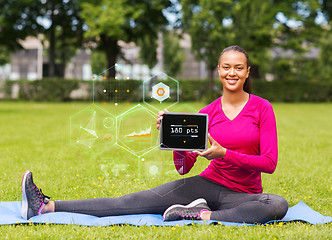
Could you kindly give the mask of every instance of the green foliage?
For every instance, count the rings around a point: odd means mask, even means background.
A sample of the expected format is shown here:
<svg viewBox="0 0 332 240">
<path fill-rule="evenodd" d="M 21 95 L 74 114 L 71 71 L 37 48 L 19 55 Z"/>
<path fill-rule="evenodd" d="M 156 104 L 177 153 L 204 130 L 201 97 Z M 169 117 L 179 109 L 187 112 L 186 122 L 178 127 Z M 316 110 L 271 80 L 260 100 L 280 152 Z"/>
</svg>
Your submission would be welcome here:
<svg viewBox="0 0 332 240">
<path fill-rule="evenodd" d="M 268 55 L 268 51 L 272 45 L 272 36 L 271 31 L 275 22 L 275 16 L 280 9 L 279 4 L 273 1 L 249 0 L 244 0 L 236 2 L 233 7 L 230 18 L 232 19 L 232 23 L 230 31 L 233 34 L 231 40 L 231 45 L 238 45 L 244 48 L 247 52 L 250 58 L 250 63 L 252 67 L 251 76 L 253 78 L 259 78 L 265 74 Z"/>
<path fill-rule="evenodd" d="M 309 69 L 315 65 L 311 65 L 310 60 L 304 59 L 304 55 L 313 47 L 319 47 L 319 41 L 324 31 L 322 24 L 317 21 L 320 11 L 324 14 L 326 20 L 330 20 L 331 10 L 331 6 L 325 1 L 307 0 L 309 1 L 272 1 L 250 0 L 234 1 L 220 0 L 216 1 L 194 0 L 182 0 L 182 6 L 183 16 L 182 20 L 184 30 L 190 34 L 192 39 L 192 49 L 197 59 L 206 62 L 208 70 L 211 72 L 215 69 L 217 60 L 222 49 L 230 45 L 239 45 L 247 51 L 252 65 L 251 77 L 257 79 L 264 78 L 265 74 L 271 70 L 270 62 L 272 65 L 272 71 L 281 69 L 283 72 L 276 72 L 277 77 L 287 75 L 286 78 L 290 78 L 296 74 L 301 73 L 294 79 L 309 79 L 313 78 L 317 79 L 316 72 Z M 292 59 L 278 59 L 273 62 L 268 52 L 271 48 L 276 46 L 292 50 L 293 54 Z M 323 36 L 326 40 L 325 45 L 332 41 Z M 306 70 L 307 76 L 303 71 L 303 67 L 308 67 Z M 328 56 L 332 55 L 328 52 L 324 52 Z"/>
<path fill-rule="evenodd" d="M 309 27 L 309 22 L 313 22 L 314 16 L 310 13 L 314 11 L 312 2 L 318 2 L 314 0 L 304 1 L 281 1 L 280 6 L 280 10 L 279 15 L 276 19 L 275 28 L 273 32 L 275 40 L 275 45 L 282 47 L 286 49 L 291 49 L 299 54 L 304 52 L 305 50 L 302 45 L 302 44 L 305 39 L 305 35 L 308 33 L 304 27 L 304 21 Z M 308 40 L 307 44 L 310 42 Z M 314 28 L 311 28 L 312 31 Z M 314 5 L 317 6 L 317 4 Z"/>
<path fill-rule="evenodd" d="M 320 48 L 320 40 L 324 35 L 326 27 L 317 21 L 318 19 L 318 14 L 323 11 L 324 13 L 324 6 L 322 5 L 325 1 L 308 0 L 306 1 L 293 1 L 289 4 L 282 3 L 281 13 L 278 13 L 284 17 L 279 17 L 274 30 L 274 46 L 277 46 L 292 52 L 292 56 L 282 57 L 276 61 L 277 65 L 274 68 L 275 70 L 280 67 L 279 63 L 282 63 L 282 72 L 276 72 L 276 76 L 284 75 L 284 78 L 308 81 L 322 81 L 318 67 L 319 64 L 316 59 L 310 59 L 305 56 L 312 48 Z M 328 15 L 325 13 L 325 20 L 327 20 Z M 289 63 L 288 70 L 286 68 Z"/>
<path fill-rule="evenodd" d="M 273 68 L 271 70 L 272 74 L 274 74 L 275 79 L 279 80 L 280 81 L 290 81 L 294 79 L 294 59 L 286 58 L 278 58 L 274 60 L 272 64 Z"/>
<path fill-rule="evenodd" d="M 295 66 L 295 72 L 289 74 L 294 76 L 293 80 L 302 81 L 319 82 L 323 82 L 320 76 L 319 62 L 318 59 L 300 58 L 298 58 L 294 60 Z"/>
<path fill-rule="evenodd" d="M 93 74 L 100 74 L 107 69 L 107 62 L 106 57 L 104 52 L 95 50 L 95 51 L 92 52 L 90 59 L 91 65 L 91 69 Z"/>
<path fill-rule="evenodd" d="M 138 46 L 140 46 L 140 50 L 139 54 L 141 59 L 142 59 L 144 64 L 146 64 L 151 70 L 157 63 L 157 51 L 158 43 L 156 38 L 152 38 L 149 36 L 143 36 L 138 42 Z"/>
<path fill-rule="evenodd" d="M 69 96 L 71 92 L 78 87 L 78 80 L 71 80 L 71 81 L 59 78 L 51 78 L 47 79 L 31 81 L 24 80 L 16 81 L 6 81 L 5 86 L 8 98 L 10 96 L 13 84 L 19 84 L 19 100 L 36 101 L 42 101 L 55 102 L 66 101 L 71 100 Z"/>
<path fill-rule="evenodd" d="M 0 5 L 1 9 L 0 14 L 0 40 L 1 44 L 7 47 L 8 49 L 13 50 L 21 47 L 18 41 L 20 39 L 25 39 L 27 36 L 34 35 L 38 32 L 41 26 L 39 25 L 33 17 L 36 17 L 36 14 L 38 2 L 34 0 L 17 1 L 7 0 L 0 0 Z"/>
<path fill-rule="evenodd" d="M 19 96 L 19 100 L 36 101 L 56 101 L 54 102 L 75 100 L 92 101 L 92 93 L 94 88 L 94 101 L 107 102 L 116 100 L 118 102 L 142 102 L 142 81 L 136 80 L 113 80 L 115 79 L 100 81 L 87 81 L 56 79 L 42 79 L 44 80 L 29 81 L 25 80 L 15 81 L 6 81 L 5 88 L 7 99 L 10 99 L 13 84 L 19 84 L 20 89 Z M 272 102 L 332 102 L 332 86 L 331 82 L 315 82 L 305 81 L 301 79 L 288 81 L 277 80 L 270 82 L 253 80 L 253 93 L 266 99 Z M 183 79 L 179 80 L 180 94 L 180 102 L 195 101 L 208 103 L 219 97 L 222 93 L 222 84 L 218 81 L 213 81 L 213 91 L 209 91 L 207 87 L 207 79 L 198 80 Z M 84 96 L 73 99 L 70 98 L 70 93 L 80 88 L 88 90 L 88 96 Z M 131 94 L 125 95 L 120 95 L 115 93 L 115 88 L 120 92 L 126 92 L 128 88 Z M 105 95 L 104 89 L 110 90 Z"/>
<path fill-rule="evenodd" d="M 80 16 L 80 9 L 78 4 L 78 0 L 65 1 L 61 0 L 47 0 L 43 1 L 29 0 L 20 1 L 14 0 L 0 0 L 0 5 L 2 8 L 0 12 L 0 21 L 1 25 L 0 36 L 0 42 L 11 50 L 14 50 L 21 47 L 19 41 L 24 39 L 29 36 L 40 37 L 40 33 L 44 36 L 44 41 L 48 41 L 49 57 L 49 72 L 51 77 L 53 77 L 55 73 L 55 62 L 57 61 L 65 65 L 66 61 L 71 58 L 74 53 L 76 48 L 81 46 L 83 29 L 83 22 Z"/>
<path fill-rule="evenodd" d="M 323 0 L 321 1 L 322 11 L 328 23 L 331 19 L 332 21 L 332 5 L 330 1 L 331 0 Z"/>
<path fill-rule="evenodd" d="M 94 38 L 106 33 L 110 37 L 118 37 L 125 34 L 125 29 L 122 27 L 126 24 L 129 14 L 134 19 L 140 16 L 140 11 L 134 12 L 135 7 L 132 5 L 126 6 L 126 2 L 119 0 L 109 1 L 105 0 L 99 1 L 95 1 L 86 1 L 81 3 L 82 11 L 82 16 L 85 20 L 89 28 L 85 35 L 88 38 Z"/>
<path fill-rule="evenodd" d="M 331 77 L 330 64 L 324 64 L 332 54 L 330 47 L 331 37 L 330 33 L 332 8 L 329 0 L 278 1 L 244 0 L 239 1 L 225 0 L 183 0 L 179 1 L 167 0 L 116 0 L 112 1 L 102 0 L 71 1 L 57 0 L 45 0 L 41 1 L 33 0 L 0 0 L 0 43 L 6 50 L 0 49 L 0 64 L 6 61 L 7 52 L 21 47 L 19 41 L 29 36 L 43 37 L 43 43 L 49 46 L 48 58 L 51 68 L 47 70 L 51 76 L 55 74 L 54 64 L 60 64 L 64 66 L 82 44 L 84 31 L 85 45 L 105 53 L 107 65 L 103 70 L 109 68 L 108 75 L 114 78 L 115 72 L 113 67 L 121 52 L 118 44 L 120 40 L 126 42 L 133 42 L 141 47 L 141 58 L 151 69 L 156 63 L 157 32 L 163 31 L 168 23 L 165 12 L 177 13 L 180 4 L 182 8 L 182 19 L 177 15 L 180 29 L 191 35 L 193 53 L 197 59 L 206 63 L 210 81 L 208 88 L 212 91 L 213 75 L 219 55 L 222 49 L 230 45 L 241 45 L 248 53 L 252 63 L 251 78 L 262 79 L 269 70 L 281 69 L 283 72 L 274 72 L 278 78 L 289 78 L 319 81 L 330 81 Z M 180 63 L 183 55 L 179 49 L 174 36 L 169 38 L 166 33 L 164 38 L 165 68 L 169 74 L 181 71 Z M 313 47 L 323 48 L 318 64 L 322 70 L 318 73 L 312 68 L 316 62 L 304 59 L 304 55 Z M 277 46 L 293 52 L 292 58 L 272 60 L 268 53 L 271 48 Z M 94 58 L 93 68 L 98 69 L 95 63 L 100 59 Z"/>
<path fill-rule="evenodd" d="M 184 51 L 180 45 L 180 36 L 173 31 L 164 31 L 162 39 L 163 39 L 163 53 L 164 71 L 169 75 L 174 76 L 182 71 L 182 64 L 185 59 Z M 158 45 L 157 39 L 148 36 L 144 36 L 138 43 L 140 47 L 140 57 L 147 66 L 151 69 L 157 64 L 157 49 Z"/>
<path fill-rule="evenodd" d="M 332 83 L 313 82 L 305 81 L 301 79 L 298 80 L 284 81 L 276 79 L 275 81 L 270 82 L 254 80 L 252 84 L 253 94 L 265 98 L 272 102 L 332 102 Z M 220 81 L 214 81 L 213 85 L 215 89 L 211 92 L 207 90 L 207 81 L 203 79 L 204 80 L 184 80 L 180 81 L 180 88 L 181 90 L 180 101 L 203 101 L 207 103 L 211 102 L 217 98 L 222 94 L 222 87 Z"/>
<path fill-rule="evenodd" d="M 10 62 L 10 57 L 11 55 L 9 50 L 4 46 L 0 45 L 0 66 L 4 65 Z"/>
<path fill-rule="evenodd" d="M 317 64 L 319 69 L 319 75 L 323 81 L 332 83 L 332 31 L 330 30 L 324 34 L 321 40 L 320 48 L 321 48 L 319 56 L 319 64 Z"/>
<path fill-rule="evenodd" d="M 184 60 L 185 56 L 184 49 L 181 48 L 180 43 L 179 36 L 174 32 L 166 32 L 163 37 L 164 45 L 164 69 L 167 74 L 171 76 L 176 76 L 176 74 L 180 73 L 182 69 L 182 64 Z"/>
<path fill-rule="evenodd" d="M 167 24 L 167 20 L 161 12 L 172 5 L 171 1 L 167 0 L 153 0 L 149 1 L 139 0 L 118 0 L 110 1 L 104 0 L 100 1 L 92 0 L 81 3 L 82 15 L 88 28 L 87 32 L 85 34 L 86 37 L 95 42 L 100 49 L 105 51 L 108 63 L 108 68 L 111 68 L 115 63 L 120 53 L 120 48 L 117 41 L 121 40 L 127 42 L 133 41 L 134 42 L 139 43 L 140 40 L 144 42 L 144 37 L 148 36 L 150 42 L 157 38 L 157 33 L 161 27 Z M 114 69 L 110 69 L 109 73 L 109 77 L 115 77 L 115 73 Z M 150 64 L 150 59 L 148 63 Z"/>
<path fill-rule="evenodd" d="M 212 72 L 216 67 L 216 62 L 222 49 L 231 44 L 232 40 L 234 36 L 229 26 L 224 26 L 222 22 L 223 20 L 228 18 L 231 10 L 232 2 L 231 0 L 218 0 L 214 1 L 200 0 L 183 0 L 182 2 L 183 20 L 183 26 L 186 32 L 190 33 L 192 44 L 192 49 L 197 59 L 206 62 L 208 69 Z"/>
<path fill-rule="evenodd" d="M 272 31 L 275 20 L 275 16 L 281 9 L 280 3 L 273 1 L 248 0 L 238 1 L 234 1 L 220 0 L 216 1 L 196 0 L 184 0 L 182 4 L 183 8 L 183 21 L 184 29 L 191 35 L 192 41 L 192 48 L 198 60 L 204 60 L 207 64 L 208 70 L 213 71 L 216 66 L 216 62 L 219 57 L 221 51 L 226 47 L 230 45 L 239 45 L 247 51 L 251 59 L 251 63 L 256 69 L 253 73 L 255 78 L 260 78 L 259 73 L 264 74 L 263 70 L 267 68 L 264 65 L 268 56 L 267 51 L 272 45 Z"/>
<path fill-rule="evenodd" d="M 274 80 L 276 81 L 270 82 L 257 81 L 253 82 L 253 93 L 268 100 L 272 102 L 322 102 L 326 101 L 331 102 L 332 100 L 332 85 L 318 82 L 311 82 L 300 80 L 286 81 L 282 81 Z"/>
</svg>

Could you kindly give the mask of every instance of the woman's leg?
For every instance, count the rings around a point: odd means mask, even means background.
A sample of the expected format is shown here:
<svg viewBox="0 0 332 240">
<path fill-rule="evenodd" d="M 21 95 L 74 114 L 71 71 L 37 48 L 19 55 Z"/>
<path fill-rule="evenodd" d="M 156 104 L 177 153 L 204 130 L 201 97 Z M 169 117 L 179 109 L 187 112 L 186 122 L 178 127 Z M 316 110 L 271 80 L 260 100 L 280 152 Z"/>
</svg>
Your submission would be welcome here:
<svg viewBox="0 0 332 240">
<path fill-rule="evenodd" d="M 108 198 L 90 199 L 67 201 L 55 201 L 55 212 L 72 212 L 93 215 L 98 217 L 119 215 L 134 214 L 161 214 L 170 206 L 174 204 L 187 204 L 198 198 L 204 198 L 213 206 L 217 206 L 217 203 L 219 192 L 216 188 L 217 184 L 211 182 L 200 176 L 196 176 L 188 178 L 182 179 L 163 184 L 155 188 L 134 193 L 122 196 L 118 198 Z"/>
<path fill-rule="evenodd" d="M 212 210 L 208 219 L 235 222 L 260 223 L 264 223 L 270 220 L 280 219 L 286 214 L 288 207 L 287 201 L 281 197 L 271 194 L 252 194 L 236 192 L 199 176 L 177 180 L 172 182 L 166 183 L 155 188 L 122 196 L 118 198 L 110 198 L 49 202 L 49 197 L 45 196 L 36 186 L 33 182 L 31 171 L 27 171 L 24 175 L 22 182 L 22 216 L 26 219 L 39 214 L 44 210 L 61 212 L 62 211 L 88 214 L 98 216 L 106 216 L 130 214 L 156 213 L 161 214 L 170 206 L 174 204 L 187 204 L 199 198 L 203 198 L 207 200 L 209 206 Z"/>
<path fill-rule="evenodd" d="M 265 223 L 271 220 L 275 220 L 282 219 L 285 215 L 288 209 L 288 204 L 286 200 L 280 196 L 272 194 L 258 194 L 240 193 L 229 190 L 227 191 L 222 191 L 220 198 L 222 199 L 221 204 L 218 210 L 211 212 L 210 219 L 231 222 L 261 223 Z"/>
</svg>

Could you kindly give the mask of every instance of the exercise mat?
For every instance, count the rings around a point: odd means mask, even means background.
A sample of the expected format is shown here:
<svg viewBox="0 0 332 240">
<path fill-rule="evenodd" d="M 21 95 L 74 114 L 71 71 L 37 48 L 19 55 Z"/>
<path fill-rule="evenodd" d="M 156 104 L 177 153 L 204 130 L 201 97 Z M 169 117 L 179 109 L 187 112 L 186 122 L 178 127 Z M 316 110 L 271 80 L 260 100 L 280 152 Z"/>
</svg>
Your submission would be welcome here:
<svg viewBox="0 0 332 240">
<path fill-rule="evenodd" d="M 21 216 L 21 209 L 22 201 L 14 201 L 12 202 L 0 202 L 0 225 L 36 223 L 45 224 L 71 224 L 89 226 L 104 226 L 124 224 L 139 226 L 145 225 L 148 226 L 181 226 L 188 225 L 192 223 L 201 224 L 221 224 L 231 226 L 254 226 L 255 224 L 234 223 L 210 220 L 210 221 L 199 220 L 201 221 L 184 220 L 167 222 L 162 221 L 162 215 L 154 214 L 146 214 L 128 215 L 104 217 L 97 217 L 89 215 L 73 213 L 61 212 L 51 213 L 35 216 L 25 221 Z M 302 201 L 294 206 L 289 208 L 287 213 L 283 219 L 276 222 L 302 221 L 312 224 L 323 224 L 332 222 L 332 217 L 325 216 L 315 211 L 303 202 Z M 275 221 L 271 221 L 264 224 L 270 223 Z"/>
</svg>

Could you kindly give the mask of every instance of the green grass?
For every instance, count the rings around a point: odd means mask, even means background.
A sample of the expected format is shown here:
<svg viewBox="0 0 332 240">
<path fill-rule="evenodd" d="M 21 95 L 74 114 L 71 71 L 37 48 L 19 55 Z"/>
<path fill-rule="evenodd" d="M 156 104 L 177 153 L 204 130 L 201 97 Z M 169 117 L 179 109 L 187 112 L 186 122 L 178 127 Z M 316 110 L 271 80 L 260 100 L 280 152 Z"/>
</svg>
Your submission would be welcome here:
<svg viewBox="0 0 332 240">
<path fill-rule="evenodd" d="M 25 170 L 30 169 L 34 174 L 34 179 L 38 186 L 42 188 L 45 194 L 52 196 L 52 200 L 63 200 L 102 197 L 115 197 L 140 190 L 144 190 L 181 177 L 171 172 L 172 166 L 171 152 L 155 150 L 145 156 L 144 164 L 155 163 L 163 170 L 156 176 L 152 177 L 147 174 L 144 167 L 149 165 L 138 164 L 139 158 L 117 147 L 98 155 L 92 154 L 87 150 L 78 148 L 70 143 L 70 117 L 87 106 L 87 103 L 28 103 L 0 102 L 0 165 L 2 170 L 0 174 L 0 201 L 21 201 L 20 189 L 21 179 Z M 273 175 L 262 174 L 264 191 L 284 196 L 291 206 L 301 201 L 324 215 L 332 216 L 332 144 L 332 104 L 293 104 L 273 103 L 277 119 L 279 143 L 279 160 L 277 169 Z M 111 226 L 102 228 L 67 225 L 20 225 L 0 226 L 0 238 L 17 239 L 60 239 L 83 239 L 120 238 L 155 239 L 159 238 L 176 239 L 260 239 L 264 238 L 271 239 L 327 239 L 331 237 L 332 224 L 318 225 L 313 226 L 305 223 L 295 222 L 281 225 L 277 224 L 251 227 L 228 227 L 217 225 L 210 226 L 160 227 Z M 113 177 L 101 168 L 101 164 L 107 164 L 113 159 L 121 160 L 131 165 L 126 177 Z M 199 174 L 209 162 L 201 157 L 188 176 Z M 124 104 L 116 107 L 102 106 L 117 116 L 128 108 Z M 179 110 L 189 109 L 200 109 L 203 104 L 178 104 Z"/>
</svg>

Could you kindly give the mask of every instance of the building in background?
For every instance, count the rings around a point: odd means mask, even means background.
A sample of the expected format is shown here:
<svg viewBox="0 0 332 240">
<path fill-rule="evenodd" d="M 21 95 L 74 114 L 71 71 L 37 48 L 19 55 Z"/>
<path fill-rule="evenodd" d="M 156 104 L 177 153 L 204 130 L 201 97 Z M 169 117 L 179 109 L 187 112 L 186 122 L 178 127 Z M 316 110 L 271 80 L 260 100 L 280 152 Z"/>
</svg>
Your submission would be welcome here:
<svg viewBox="0 0 332 240">
<path fill-rule="evenodd" d="M 177 78 L 188 79 L 204 79 L 208 78 L 208 71 L 207 71 L 205 62 L 201 61 L 197 61 L 191 51 L 191 39 L 189 34 L 183 34 L 183 38 L 180 40 L 180 44 L 181 48 L 183 48 L 185 52 L 185 60 L 183 63 L 182 68 L 182 72 L 176 76 Z"/>
<path fill-rule="evenodd" d="M 12 54 L 11 58 L 9 79 L 13 80 L 24 79 L 32 80 L 41 79 L 43 75 L 42 69 L 43 67 L 43 46 L 40 40 L 29 36 L 26 40 L 20 42 L 20 43 L 24 49 L 18 50 Z"/>
<path fill-rule="evenodd" d="M 33 37 L 29 37 L 20 43 L 25 49 L 18 50 L 12 54 L 10 64 L 0 67 L 0 72 L 2 72 L 2 80 L 7 79 L 13 80 L 24 79 L 32 80 L 41 79 L 47 76 L 47 69 L 48 59 L 45 55 L 42 43 L 39 39 Z M 159 72 L 163 72 L 163 61 L 162 54 L 164 50 L 162 44 L 162 39 L 159 39 L 158 43 L 157 55 L 158 63 L 153 69 L 149 69 L 147 65 L 142 64 L 139 54 L 140 48 L 133 43 L 126 43 L 122 41 L 118 41 L 124 58 L 119 59 L 116 69 L 116 75 L 118 79 L 147 79 Z M 182 72 L 175 76 L 170 76 L 174 78 L 193 79 L 202 79 L 207 78 L 206 66 L 204 62 L 196 60 L 191 52 L 191 42 L 189 34 L 185 34 L 179 43 L 184 50 L 186 56 L 182 66 Z M 97 75 L 100 73 L 92 73 L 90 59 L 91 53 L 91 49 L 79 49 L 74 57 L 66 64 L 64 77 L 70 79 L 75 79 L 90 80 L 93 74 Z M 163 37 L 159 35 L 159 38 Z"/>
<path fill-rule="evenodd" d="M 2 80 L 8 79 L 12 80 L 25 79 L 30 80 L 34 80 L 41 79 L 48 76 L 47 69 L 48 63 L 48 59 L 44 54 L 46 50 L 44 49 L 41 41 L 37 38 L 32 37 L 28 37 L 20 42 L 24 49 L 17 50 L 11 55 L 11 59 L 10 64 L 5 65 L 0 68 L 0 72 L 3 71 L 3 76 L 6 76 Z M 76 54 L 67 65 L 65 69 L 65 78 L 73 78 L 86 80 L 91 79 L 91 75 L 90 56 L 91 54 L 89 49 L 79 49 Z"/>
<path fill-rule="evenodd" d="M 64 77 L 68 79 L 75 79 L 90 80 L 92 76 L 91 66 L 90 62 L 91 50 L 89 49 L 79 49 L 76 54 L 65 67 L 65 75 Z"/>
<path fill-rule="evenodd" d="M 25 79 L 32 80 L 41 79 L 47 75 L 47 69 L 48 59 L 44 53 L 45 50 L 40 40 L 33 37 L 29 37 L 20 43 L 25 49 L 18 50 L 12 54 L 10 63 L 0 67 L 1 80 L 9 79 L 12 80 Z M 164 51 L 162 42 L 162 34 L 159 34 L 157 53 L 158 64 L 153 68 L 149 70 L 148 66 L 143 64 L 139 56 L 140 48 L 133 43 L 126 43 L 122 41 L 118 43 L 121 48 L 123 57 L 118 60 L 116 68 L 116 79 L 148 79 L 162 71 L 164 65 L 162 56 Z M 208 73 L 205 62 L 201 61 L 197 61 L 191 51 L 191 40 L 189 34 L 184 34 L 179 44 L 184 50 L 185 56 L 181 72 L 175 76 L 170 76 L 177 79 L 204 79 L 208 78 Z M 70 79 L 75 79 L 90 80 L 93 75 L 97 75 L 102 73 L 92 73 L 90 60 L 91 54 L 91 49 L 78 49 L 76 55 L 66 64 L 64 77 Z M 294 54 L 292 50 L 287 50 L 275 47 L 271 49 L 271 58 L 293 57 Z M 308 59 L 314 59 L 318 57 L 319 49 L 313 48 L 308 53 L 303 56 Z M 268 74 L 264 77 L 271 82 L 274 78 L 273 74 Z M 214 74 L 214 78 L 218 78 L 217 69 Z"/>
</svg>

